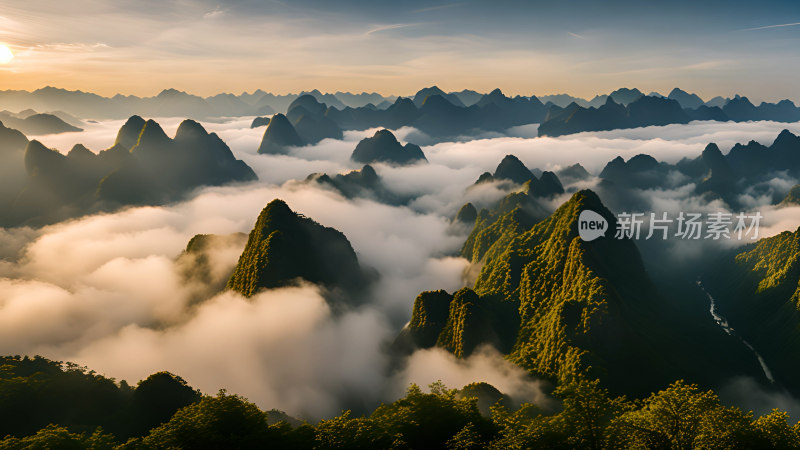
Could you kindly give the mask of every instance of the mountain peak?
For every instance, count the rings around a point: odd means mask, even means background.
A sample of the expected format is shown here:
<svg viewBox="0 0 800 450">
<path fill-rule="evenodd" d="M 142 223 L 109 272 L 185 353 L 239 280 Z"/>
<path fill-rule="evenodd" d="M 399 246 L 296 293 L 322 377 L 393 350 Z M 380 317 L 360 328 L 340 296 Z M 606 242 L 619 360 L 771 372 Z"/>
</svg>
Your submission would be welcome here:
<svg viewBox="0 0 800 450">
<path fill-rule="evenodd" d="M 180 97 L 185 96 L 189 96 L 189 94 L 183 91 L 178 90 L 173 88 L 168 88 L 161 91 L 156 97 L 161 99 L 168 98 Z"/>
<path fill-rule="evenodd" d="M 298 146 L 303 145 L 303 141 L 298 134 L 294 127 L 285 115 L 281 114 L 275 114 L 270 120 L 265 131 L 260 145 L 258 149 L 258 153 L 263 154 L 282 154 L 287 152 L 287 147 Z"/>
<path fill-rule="evenodd" d="M 146 122 L 143 118 L 137 115 L 131 116 L 119 130 L 115 141 L 115 145 L 120 145 L 126 149 L 130 149 L 135 146 L 144 127 Z"/>
<path fill-rule="evenodd" d="M 380 129 L 371 137 L 363 139 L 358 143 L 351 156 L 352 160 L 363 163 L 367 163 L 382 162 L 400 164 L 409 164 L 421 161 L 427 161 L 424 154 L 418 145 L 407 143 L 404 147 L 388 129 Z"/>
<path fill-rule="evenodd" d="M 722 157 L 722 153 L 716 143 L 709 143 L 704 149 L 701 155 L 703 158 L 710 157 L 719 158 L 717 157 Z"/>
<path fill-rule="evenodd" d="M 259 290 L 293 285 L 299 279 L 352 293 L 364 287 L 367 280 L 361 270 L 355 253 L 345 235 L 332 228 L 325 227 L 306 217 L 296 213 L 282 200 L 276 198 L 263 209 L 249 235 L 247 244 L 228 283 L 228 287 L 248 297 L 256 294 Z M 351 294 L 344 301 L 353 302 Z"/>
<path fill-rule="evenodd" d="M 773 146 L 796 145 L 800 142 L 800 137 L 792 133 L 787 129 L 783 129 L 772 144 Z"/>
<path fill-rule="evenodd" d="M 506 179 L 519 184 L 522 184 L 529 180 L 535 178 L 533 174 L 516 156 L 509 154 L 504 157 L 497 167 L 493 175 L 495 179 Z"/>
<path fill-rule="evenodd" d="M 175 137 L 176 140 L 188 140 L 202 138 L 208 136 L 207 132 L 200 123 L 190 119 L 185 119 L 179 126 L 176 132 Z"/>
<path fill-rule="evenodd" d="M 154 119 L 148 119 L 145 123 L 138 140 L 137 146 L 150 145 L 156 146 L 164 144 L 170 141 L 170 139 L 159 124 Z"/>
<path fill-rule="evenodd" d="M 324 103 L 319 102 L 315 96 L 310 94 L 305 94 L 298 97 L 293 101 L 290 104 L 287 109 L 287 114 L 298 108 L 304 108 L 309 113 L 316 115 L 323 115 L 327 107 Z M 296 112 L 295 115 L 289 115 L 295 119 Z"/>
<path fill-rule="evenodd" d="M 67 157 L 71 159 L 80 158 L 91 158 L 97 156 L 93 152 L 83 145 L 81 144 L 75 144 L 69 152 L 68 151 Z"/>
</svg>

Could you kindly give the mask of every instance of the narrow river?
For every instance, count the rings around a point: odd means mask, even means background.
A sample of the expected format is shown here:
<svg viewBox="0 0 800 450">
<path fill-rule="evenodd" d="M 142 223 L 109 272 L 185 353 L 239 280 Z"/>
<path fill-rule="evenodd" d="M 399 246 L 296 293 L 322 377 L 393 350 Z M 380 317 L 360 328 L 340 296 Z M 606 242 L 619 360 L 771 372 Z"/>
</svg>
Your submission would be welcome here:
<svg viewBox="0 0 800 450">
<path fill-rule="evenodd" d="M 716 324 L 724 330 L 727 334 L 740 340 L 754 355 L 757 359 L 766 378 L 773 383 L 775 382 L 771 372 L 763 358 L 754 348 L 750 343 L 740 336 L 736 334 L 734 329 L 729 324 L 726 318 L 718 313 L 715 303 L 715 299 L 706 291 L 701 282 L 697 280 L 698 287 L 705 293 L 709 300 L 710 304 L 709 310 L 712 317 Z"/>
</svg>

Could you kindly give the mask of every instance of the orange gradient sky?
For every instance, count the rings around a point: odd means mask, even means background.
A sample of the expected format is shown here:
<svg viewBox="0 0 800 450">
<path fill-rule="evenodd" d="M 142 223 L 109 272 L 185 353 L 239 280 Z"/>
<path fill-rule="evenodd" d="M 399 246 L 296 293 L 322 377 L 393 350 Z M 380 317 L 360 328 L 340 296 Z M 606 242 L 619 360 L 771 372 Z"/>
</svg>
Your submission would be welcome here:
<svg viewBox="0 0 800 450">
<path fill-rule="evenodd" d="M 384 94 L 406 95 L 433 83 L 449 91 L 467 88 L 485 92 L 499 86 L 506 94 L 540 95 L 564 92 L 588 98 L 624 86 L 665 93 L 677 86 L 708 99 L 716 95 L 745 94 L 756 100 L 799 99 L 797 46 L 800 27 L 775 22 L 779 17 L 715 16 L 714 22 L 702 22 L 705 11 L 652 11 L 631 9 L 625 18 L 612 7 L 606 12 L 575 8 L 573 16 L 562 10 L 501 1 L 492 10 L 477 2 L 446 2 L 433 7 L 396 7 L 378 2 L 366 8 L 362 2 L 341 2 L 336 8 L 321 2 L 301 1 L 295 3 L 235 1 L 223 4 L 188 0 L 143 1 L 127 8 L 98 0 L 79 0 L 67 3 L 39 2 L 14 6 L 0 4 L 0 38 L 16 56 L 0 66 L 0 88 L 33 90 L 47 85 L 89 91 L 108 96 L 118 93 L 148 96 L 170 87 L 201 95 L 261 89 L 278 94 L 317 88 L 322 91 L 374 91 Z"/>
</svg>

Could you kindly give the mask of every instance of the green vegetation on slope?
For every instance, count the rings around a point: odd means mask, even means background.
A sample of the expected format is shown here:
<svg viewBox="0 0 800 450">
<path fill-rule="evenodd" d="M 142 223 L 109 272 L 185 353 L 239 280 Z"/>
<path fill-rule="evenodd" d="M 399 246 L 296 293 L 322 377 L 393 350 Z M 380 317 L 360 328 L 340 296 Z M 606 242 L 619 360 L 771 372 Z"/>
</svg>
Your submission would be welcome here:
<svg viewBox="0 0 800 450">
<path fill-rule="evenodd" d="M 288 286 L 300 279 L 334 289 L 340 289 L 351 294 L 361 290 L 368 281 L 360 267 L 355 253 L 345 235 L 332 228 L 325 227 L 310 219 L 294 212 L 281 200 L 277 199 L 272 201 L 262 210 L 250 235 L 235 270 L 228 283 L 228 287 L 248 297 L 254 295 L 261 289 Z M 351 295 L 348 300 L 354 300 Z"/>
<path fill-rule="evenodd" d="M 466 307 L 450 307 L 444 331 L 435 344 L 462 356 L 481 343 L 491 343 L 508 354 L 509 359 L 534 373 L 563 383 L 579 377 L 598 378 L 613 392 L 641 396 L 675 379 L 683 378 L 711 386 L 721 377 L 744 373 L 759 376 L 755 359 L 742 347 L 715 328 L 707 317 L 687 317 L 659 293 L 646 272 L 637 248 L 631 239 L 614 239 L 615 217 L 592 191 L 585 190 L 576 193 L 550 216 L 540 221 L 529 192 L 510 194 L 493 210 L 482 210 L 461 253 L 481 269 L 474 286 L 475 301 L 465 301 Z M 578 234 L 578 216 L 582 210 L 592 210 L 603 216 L 611 229 L 607 237 L 590 242 L 583 241 Z M 425 321 L 416 313 L 406 333 L 421 347 L 431 344 L 432 327 L 416 328 Z M 487 337 L 512 334 L 510 348 L 506 349 Z M 423 293 L 415 305 L 415 313 L 427 310 L 421 307 L 429 294 Z M 511 315 L 501 311 L 509 307 L 516 308 L 517 314 Z"/>
<path fill-rule="evenodd" d="M 794 392 L 800 392 L 800 380 L 797 376 L 800 370 L 800 361 L 795 357 L 800 351 L 800 228 L 793 232 L 786 231 L 772 237 L 764 238 L 738 254 L 732 255 L 717 263 L 703 278 L 703 282 L 716 300 L 719 309 L 740 335 L 753 345 L 766 361 L 775 378 Z"/>
</svg>

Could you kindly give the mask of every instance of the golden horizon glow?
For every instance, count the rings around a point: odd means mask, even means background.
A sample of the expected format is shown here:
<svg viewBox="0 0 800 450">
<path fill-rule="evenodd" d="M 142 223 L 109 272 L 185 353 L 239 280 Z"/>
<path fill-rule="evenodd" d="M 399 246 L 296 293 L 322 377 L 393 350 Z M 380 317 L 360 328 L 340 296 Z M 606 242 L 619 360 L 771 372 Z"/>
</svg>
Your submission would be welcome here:
<svg viewBox="0 0 800 450">
<path fill-rule="evenodd" d="M 0 44 L 0 64 L 7 64 L 11 62 L 14 58 L 14 54 L 13 53 L 8 46 L 4 44 Z"/>
</svg>

